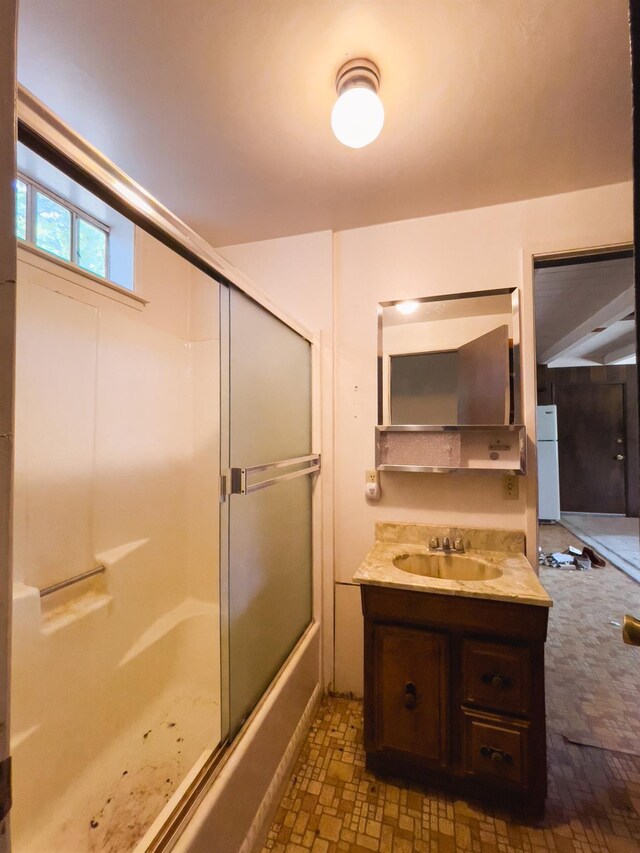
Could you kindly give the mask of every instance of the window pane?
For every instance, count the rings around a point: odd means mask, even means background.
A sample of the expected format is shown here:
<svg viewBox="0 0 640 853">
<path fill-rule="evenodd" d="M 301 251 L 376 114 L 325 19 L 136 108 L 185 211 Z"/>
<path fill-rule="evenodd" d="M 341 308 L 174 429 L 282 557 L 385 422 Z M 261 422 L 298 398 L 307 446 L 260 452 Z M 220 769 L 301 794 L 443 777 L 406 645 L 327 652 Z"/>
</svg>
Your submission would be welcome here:
<svg viewBox="0 0 640 853">
<path fill-rule="evenodd" d="M 71 214 L 69 210 L 43 193 L 36 191 L 36 236 L 35 241 L 37 246 L 67 261 L 71 261 Z"/>
<path fill-rule="evenodd" d="M 16 235 L 19 239 L 26 240 L 27 232 L 27 185 L 22 181 L 18 179 L 15 182 L 15 231 Z"/>
<path fill-rule="evenodd" d="M 101 229 L 78 217 L 77 222 L 77 262 L 80 267 L 94 274 L 102 277 L 106 277 L 106 233 Z"/>
</svg>

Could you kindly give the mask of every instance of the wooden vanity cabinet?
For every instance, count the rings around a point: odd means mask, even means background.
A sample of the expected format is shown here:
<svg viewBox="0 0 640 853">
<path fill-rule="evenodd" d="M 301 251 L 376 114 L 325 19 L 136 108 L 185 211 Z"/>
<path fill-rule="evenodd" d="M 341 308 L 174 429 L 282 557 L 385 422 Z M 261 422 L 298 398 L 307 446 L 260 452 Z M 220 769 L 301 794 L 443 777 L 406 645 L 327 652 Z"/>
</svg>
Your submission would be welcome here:
<svg viewBox="0 0 640 853">
<path fill-rule="evenodd" d="M 510 804 L 537 814 L 543 810 L 547 785 L 544 678 L 544 651 L 548 614 L 546 607 L 484 599 L 446 595 L 361 584 L 365 637 L 364 736 L 368 767 L 377 772 L 406 776 L 427 784 L 450 788 L 470 796 Z"/>
</svg>

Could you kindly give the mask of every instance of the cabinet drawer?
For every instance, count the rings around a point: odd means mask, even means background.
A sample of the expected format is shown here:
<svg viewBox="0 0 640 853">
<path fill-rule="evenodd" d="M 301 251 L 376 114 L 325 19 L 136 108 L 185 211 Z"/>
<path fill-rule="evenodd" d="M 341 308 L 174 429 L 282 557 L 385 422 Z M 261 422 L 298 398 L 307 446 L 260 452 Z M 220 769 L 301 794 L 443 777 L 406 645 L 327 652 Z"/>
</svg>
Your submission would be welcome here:
<svg viewBox="0 0 640 853">
<path fill-rule="evenodd" d="M 464 704 L 475 704 L 486 708 L 509 713 L 526 714 L 530 712 L 531 698 L 531 674 L 530 653 L 529 648 L 465 639 L 463 653 Z"/>
<path fill-rule="evenodd" d="M 522 721 L 501 719 L 496 717 L 488 717 L 464 712 L 464 762 L 467 775 L 487 777 L 524 788 L 528 787 L 529 777 L 529 723 Z"/>
</svg>

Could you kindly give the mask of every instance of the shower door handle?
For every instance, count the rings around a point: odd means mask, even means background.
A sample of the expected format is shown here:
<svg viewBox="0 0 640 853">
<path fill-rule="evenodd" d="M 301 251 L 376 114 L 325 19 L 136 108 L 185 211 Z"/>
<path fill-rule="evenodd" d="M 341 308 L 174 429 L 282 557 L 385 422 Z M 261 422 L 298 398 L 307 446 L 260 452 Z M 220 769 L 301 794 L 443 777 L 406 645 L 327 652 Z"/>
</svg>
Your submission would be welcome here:
<svg viewBox="0 0 640 853">
<path fill-rule="evenodd" d="M 237 467 L 229 469 L 224 476 L 226 494 L 231 495 L 235 494 L 244 495 L 276 484 L 276 483 L 319 472 L 321 467 L 321 454 L 309 454 L 309 455 L 276 462 L 242 468 Z M 263 480 L 251 481 L 253 475 L 273 469 L 291 468 L 295 466 L 295 470 L 281 473 Z"/>
</svg>

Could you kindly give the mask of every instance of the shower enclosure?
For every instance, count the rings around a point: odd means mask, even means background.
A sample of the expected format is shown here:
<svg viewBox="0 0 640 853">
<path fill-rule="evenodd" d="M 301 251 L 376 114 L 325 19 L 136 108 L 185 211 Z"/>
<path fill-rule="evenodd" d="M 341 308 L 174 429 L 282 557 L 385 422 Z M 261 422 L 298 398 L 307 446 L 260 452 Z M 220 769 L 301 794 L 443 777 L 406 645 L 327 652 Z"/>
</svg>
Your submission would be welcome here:
<svg viewBox="0 0 640 853">
<path fill-rule="evenodd" d="M 223 518 L 229 530 L 229 730 L 235 735 L 311 620 L 311 472 L 316 469 L 318 459 L 311 454 L 311 344 L 235 288 L 228 293 L 230 342 L 229 353 L 229 498 Z"/>
<path fill-rule="evenodd" d="M 135 232 L 135 291 L 108 287 L 22 243 L 18 247 L 11 733 L 14 798 L 11 828 L 13 853 L 169 850 L 186 812 L 185 803 L 214 780 L 217 767 L 312 621 L 312 501 L 319 460 L 312 441 L 312 342 L 202 261 L 202 244 L 175 219 L 173 237 L 138 213 L 131 213 Z M 94 179 L 85 185 L 123 213 L 127 193 Z M 68 149 L 35 145 L 60 169 L 78 176 Z M 33 145 L 32 128 L 23 120 L 22 140 Z"/>
</svg>

